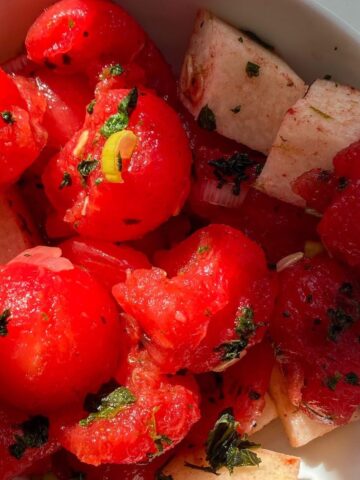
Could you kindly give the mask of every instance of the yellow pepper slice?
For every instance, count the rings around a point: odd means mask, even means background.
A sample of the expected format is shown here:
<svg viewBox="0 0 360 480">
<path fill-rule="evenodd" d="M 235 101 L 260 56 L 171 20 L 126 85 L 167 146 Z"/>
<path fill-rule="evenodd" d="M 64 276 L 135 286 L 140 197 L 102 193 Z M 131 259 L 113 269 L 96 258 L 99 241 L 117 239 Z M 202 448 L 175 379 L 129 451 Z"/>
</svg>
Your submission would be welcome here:
<svg viewBox="0 0 360 480">
<path fill-rule="evenodd" d="M 126 161 L 129 161 L 137 145 L 137 136 L 130 130 L 122 130 L 111 135 L 107 140 L 102 150 L 101 163 L 101 168 L 106 180 L 112 183 L 123 183 L 123 180 L 121 172 Z"/>
</svg>

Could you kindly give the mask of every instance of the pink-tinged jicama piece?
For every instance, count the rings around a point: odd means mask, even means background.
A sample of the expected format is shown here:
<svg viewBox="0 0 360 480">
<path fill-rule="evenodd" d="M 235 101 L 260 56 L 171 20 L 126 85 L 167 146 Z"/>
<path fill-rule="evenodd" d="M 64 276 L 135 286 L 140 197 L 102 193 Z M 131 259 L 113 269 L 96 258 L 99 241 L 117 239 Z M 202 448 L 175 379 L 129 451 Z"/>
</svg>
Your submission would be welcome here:
<svg viewBox="0 0 360 480">
<path fill-rule="evenodd" d="M 264 153 L 268 153 L 277 133 L 284 115 L 290 106 L 305 94 L 306 88 L 301 78 L 282 60 L 272 52 L 253 40 L 249 36 L 224 22 L 205 10 L 200 10 L 197 15 L 193 32 L 182 69 L 180 83 L 180 94 L 183 103 L 205 128 L 216 130 L 223 135 Z"/>
<path fill-rule="evenodd" d="M 305 206 L 304 200 L 292 191 L 292 182 L 302 174 L 314 168 L 333 170 L 332 160 L 336 153 L 360 138 L 360 91 L 351 87 L 324 80 L 317 80 L 310 88 L 304 99 L 298 100 L 293 107 L 289 109 L 284 118 L 263 170 L 257 182 L 257 188 L 272 196 L 295 205 Z"/>
</svg>

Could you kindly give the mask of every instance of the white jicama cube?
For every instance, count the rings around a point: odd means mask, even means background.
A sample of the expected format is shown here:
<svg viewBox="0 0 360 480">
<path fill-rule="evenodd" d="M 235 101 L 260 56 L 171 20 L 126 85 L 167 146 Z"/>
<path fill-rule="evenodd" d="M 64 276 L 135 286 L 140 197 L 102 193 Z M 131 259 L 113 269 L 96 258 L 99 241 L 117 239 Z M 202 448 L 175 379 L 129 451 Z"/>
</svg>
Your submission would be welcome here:
<svg viewBox="0 0 360 480">
<path fill-rule="evenodd" d="M 260 466 L 247 466 L 235 467 L 232 474 L 225 468 L 220 469 L 217 476 L 210 472 L 201 470 L 201 467 L 207 467 L 206 456 L 204 450 L 196 450 L 189 448 L 183 448 L 171 462 L 164 468 L 163 473 L 165 477 L 167 475 L 174 480 L 212 480 L 216 478 L 220 480 L 294 480 L 298 479 L 300 460 L 299 458 L 283 454 L 262 449 L 254 450 L 261 460 Z M 200 466 L 200 469 L 195 468 Z"/>
<path fill-rule="evenodd" d="M 332 159 L 338 152 L 352 143 L 360 139 L 360 91 L 351 87 L 324 80 L 317 80 L 310 88 L 304 99 L 298 100 L 285 116 L 264 168 L 255 186 L 269 195 L 289 203 L 300 206 L 305 206 L 304 200 L 292 191 L 292 182 L 302 174 L 314 168 L 320 168 L 326 170 L 333 170 Z"/>
<path fill-rule="evenodd" d="M 306 88 L 301 78 L 280 58 L 244 33 L 229 25 L 205 10 L 200 10 L 197 15 L 193 32 L 182 69 L 180 81 L 180 93 L 182 101 L 187 108 L 198 120 L 200 124 L 209 129 L 215 129 L 223 135 L 264 153 L 268 153 L 277 133 L 284 115 L 288 108 L 305 94 Z"/>
<path fill-rule="evenodd" d="M 321 423 L 309 417 L 302 411 L 291 403 L 288 397 L 285 380 L 278 367 L 273 370 L 270 387 L 270 393 L 275 403 L 278 413 L 283 425 L 291 446 L 296 447 L 300 447 L 328 433 L 338 427 L 336 425 Z M 355 421 L 359 420 L 359 410 L 353 416 L 351 421 Z"/>
<path fill-rule="evenodd" d="M 24 250 L 32 247 L 40 242 L 40 239 L 33 224 L 33 222 L 27 210 L 17 189 L 13 187 L 9 191 L 0 193 L 0 264 L 6 263 Z"/>
</svg>

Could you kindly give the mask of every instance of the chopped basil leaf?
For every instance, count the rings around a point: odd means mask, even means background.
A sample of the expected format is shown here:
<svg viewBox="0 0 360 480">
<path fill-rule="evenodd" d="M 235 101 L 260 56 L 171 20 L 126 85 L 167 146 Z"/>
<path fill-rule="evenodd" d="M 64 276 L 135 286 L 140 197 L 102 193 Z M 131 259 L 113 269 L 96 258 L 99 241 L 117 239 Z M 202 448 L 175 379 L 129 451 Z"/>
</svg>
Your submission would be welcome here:
<svg viewBox="0 0 360 480">
<path fill-rule="evenodd" d="M 342 176 L 338 179 L 338 184 L 337 186 L 338 190 L 344 190 L 349 185 L 349 181 L 346 177 Z"/>
<path fill-rule="evenodd" d="M 165 435 L 156 435 L 154 438 L 154 442 L 159 453 L 163 453 L 164 449 L 164 445 L 171 445 L 173 442 L 170 438 Z"/>
<path fill-rule="evenodd" d="M 260 66 L 250 61 L 248 61 L 246 67 L 246 72 L 248 77 L 258 77 L 260 73 Z"/>
<path fill-rule="evenodd" d="M 235 107 L 230 110 L 235 114 L 239 113 L 241 110 L 241 105 L 239 105 L 235 106 Z"/>
<path fill-rule="evenodd" d="M 353 291 L 353 287 L 351 283 L 349 282 L 345 282 L 340 286 L 339 291 L 340 293 L 350 298 L 352 297 Z"/>
<path fill-rule="evenodd" d="M 75 22 L 71 17 L 68 22 L 69 29 L 73 29 L 75 26 Z"/>
<path fill-rule="evenodd" d="M 268 50 L 273 51 L 274 49 L 274 47 L 265 41 L 261 38 L 255 33 L 251 31 L 247 30 L 244 30 L 244 32 L 249 38 Z"/>
<path fill-rule="evenodd" d="M 208 245 L 202 245 L 198 247 L 197 252 L 198 254 L 202 254 L 208 252 L 210 250 L 210 246 Z"/>
<path fill-rule="evenodd" d="M 333 117 L 322 111 L 311 105 L 310 104 L 310 109 L 314 111 L 316 113 L 323 117 L 325 119 L 333 119 Z"/>
<path fill-rule="evenodd" d="M 235 331 L 240 338 L 244 338 L 248 339 L 256 330 L 256 326 L 254 323 L 254 310 L 250 307 L 243 307 L 241 310 L 241 314 L 236 318 L 236 322 Z"/>
<path fill-rule="evenodd" d="M 346 383 L 356 386 L 360 386 L 360 382 L 359 377 L 355 372 L 350 372 L 346 374 L 344 378 Z"/>
<path fill-rule="evenodd" d="M 119 103 L 118 108 L 118 113 L 111 115 L 107 121 L 104 124 L 100 130 L 100 132 L 103 136 L 107 138 L 116 132 L 124 130 L 129 124 L 129 118 L 132 112 L 137 105 L 138 97 L 138 92 L 137 88 L 133 88 L 125 98 Z"/>
<path fill-rule="evenodd" d="M 48 418 L 40 415 L 37 415 L 19 425 L 20 430 L 22 431 L 22 435 L 16 434 L 14 436 L 15 442 L 9 446 L 9 453 L 16 458 L 20 459 L 28 448 L 37 448 L 47 443 L 49 434 L 49 428 L 50 424 Z"/>
<path fill-rule="evenodd" d="M 9 317 L 11 316 L 11 312 L 10 309 L 5 309 L 0 316 L 0 336 L 4 337 L 7 336 L 8 332 L 8 328 L 7 328 L 9 321 Z"/>
<path fill-rule="evenodd" d="M 327 80 L 331 80 L 332 79 L 332 75 L 328 74 L 325 74 L 323 78 L 323 79 Z"/>
<path fill-rule="evenodd" d="M 209 131 L 213 131 L 216 130 L 216 120 L 214 112 L 207 106 L 209 105 L 205 105 L 201 110 L 198 117 L 197 121 L 199 126 L 204 129 Z"/>
<path fill-rule="evenodd" d="M 62 188 L 68 187 L 72 185 L 72 180 L 71 176 L 68 172 L 64 172 L 63 176 L 63 180 L 61 182 L 59 186 L 59 189 L 64 189 Z"/>
<path fill-rule="evenodd" d="M 347 314 L 341 307 L 336 309 L 330 308 L 327 310 L 327 314 L 330 319 L 330 324 L 328 328 L 328 338 L 333 341 L 336 342 L 341 334 L 355 322 L 352 316 Z"/>
<path fill-rule="evenodd" d="M 79 424 L 84 427 L 85 427 L 96 421 L 100 419 L 107 419 L 115 417 L 122 409 L 136 402 L 136 398 L 135 397 L 130 390 L 125 387 L 119 387 L 101 400 L 101 403 L 97 409 L 97 412 L 91 413 L 87 418 L 80 421 Z"/>
<path fill-rule="evenodd" d="M 214 168 L 213 172 L 218 181 L 217 188 L 221 189 L 226 183 L 233 183 L 232 193 L 237 196 L 240 194 L 242 181 L 248 180 L 249 176 L 247 172 L 248 168 L 256 165 L 254 161 L 250 159 L 247 153 L 237 152 L 228 158 L 222 157 L 218 159 L 209 161 L 208 164 Z"/>
<path fill-rule="evenodd" d="M 220 344 L 219 346 L 215 348 L 215 351 L 217 351 L 221 352 L 221 360 L 224 361 L 229 361 L 240 357 L 241 352 L 246 348 L 248 344 L 248 340 L 234 340 L 224 343 Z"/>
<path fill-rule="evenodd" d="M 155 476 L 155 480 L 174 480 L 172 476 L 170 475 L 166 475 L 162 472 L 157 472 Z"/>
<path fill-rule="evenodd" d="M 246 436 L 241 436 L 237 430 L 238 424 L 235 420 L 232 409 L 229 409 L 224 411 L 216 422 L 213 428 L 209 433 L 206 445 L 206 458 L 213 471 L 217 472 L 220 468 L 225 467 L 232 473 L 235 467 L 246 466 L 255 466 L 260 464 L 261 460 L 254 451 L 250 450 L 252 448 L 257 448 L 261 446 L 248 440 Z"/>
<path fill-rule="evenodd" d="M 91 172 L 95 170 L 98 165 L 99 162 L 96 160 L 82 160 L 78 165 L 77 169 L 80 174 L 83 178 L 84 179 L 89 176 Z"/>
<path fill-rule="evenodd" d="M 340 380 L 341 380 L 342 376 L 339 372 L 336 372 L 335 374 L 326 378 L 324 382 L 325 384 L 330 390 L 335 391 L 336 387 Z"/>
<path fill-rule="evenodd" d="M 96 100 L 94 99 L 88 104 L 86 109 L 89 114 L 93 114 L 94 109 L 96 102 Z"/>
<path fill-rule="evenodd" d="M 113 76 L 117 76 L 121 75 L 124 71 L 123 67 L 119 64 L 113 64 L 115 65 L 111 65 L 109 69 L 109 73 Z"/>
<path fill-rule="evenodd" d="M 14 118 L 11 112 L 9 111 L 4 111 L 0 113 L 0 115 L 5 123 L 10 124 L 14 124 L 15 122 Z"/>
</svg>

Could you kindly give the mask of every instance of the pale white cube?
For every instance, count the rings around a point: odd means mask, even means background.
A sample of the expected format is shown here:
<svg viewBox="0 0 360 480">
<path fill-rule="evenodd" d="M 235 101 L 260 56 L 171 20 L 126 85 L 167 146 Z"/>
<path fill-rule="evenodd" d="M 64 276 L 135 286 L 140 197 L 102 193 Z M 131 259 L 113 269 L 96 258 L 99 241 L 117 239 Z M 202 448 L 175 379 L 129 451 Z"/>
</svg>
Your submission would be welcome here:
<svg viewBox="0 0 360 480">
<path fill-rule="evenodd" d="M 250 38 L 246 34 L 227 24 L 207 11 L 200 10 L 197 16 L 189 47 L 185 57 L 180 80 L 180 93 L 182 102 L 197 119 L 207 106 L 213 113 L 216 123 L 216 130 L 223 135 L 264 153 L 268 153 L 277 133 L 284 115 L 288 108 L 305 94 L 306 88 L 301 78 L 279 57 Z"/>
<path fill-rule="evenodd" d="M 287 113 L 284 118 L 263 170 L 257 181 L 256 187 L 269 195 L 289 203 L 300 206 L 305 206 L 304 200 L 293 192 L 292 187 L 293 181 L 305 172 L 315 168 L 320 168 L 326 170 L 333 170 L 332 160 L 338 152 L 352 143 L 360 139 L 360 91 L 351 87 L 324 80 L 317 80 L 310 88 L 305 98 L 298 101 Z"/>
</svg>

